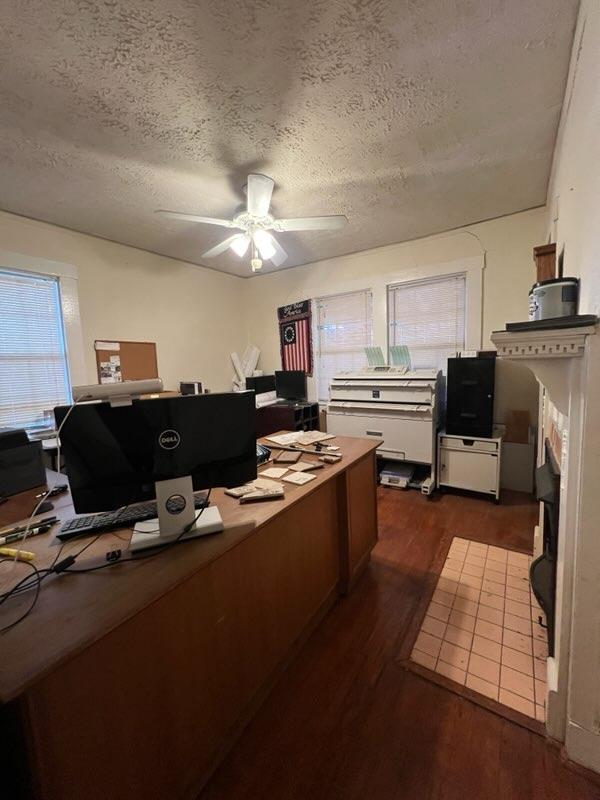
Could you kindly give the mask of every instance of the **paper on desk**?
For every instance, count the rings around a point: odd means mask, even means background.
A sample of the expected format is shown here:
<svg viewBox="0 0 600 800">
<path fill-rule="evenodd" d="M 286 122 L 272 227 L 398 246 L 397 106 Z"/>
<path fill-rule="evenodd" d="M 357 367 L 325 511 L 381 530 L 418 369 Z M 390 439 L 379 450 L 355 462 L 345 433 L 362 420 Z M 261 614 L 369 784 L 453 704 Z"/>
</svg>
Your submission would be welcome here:
<svg viewBox="0 0 600 800">
<path fill-rule="evenodd" d="M 299 461 L 296 463 L 290 465 L 289 469 L 298 472 L 302 472 L 321 468 L 323 463 L 317 462 Z"/>
<path fill-rule="evenodd" d="M 316 478 L 316 475 L 309 472 L 292 472 L 292 473 L 283 477 L 282 480 L 288 482 L 298 485 L 303 485 Z"/>
<path fill-rule="evenodd" d="M 264 470 L 260 473 L 260 477 L 273 478 L 280 478 L 287 472 L 287 468 L 283 468 L 271 467 L 273 468 L 268 468 Z"/>
<path fill-rule="evenodd" d="M 282 489 L 282 484 L 275 481 L 260 477 L 251 482 L 253 486 L 259 489 Z"/>
<path fill-rule="evenodd" d="M 301 445 L 306 446 L 319 442 L 330 440 L 335 438 L 334 435 L 325 433 L 318 431 L 308 431 L 300 434 L 296 442 Z"/>
<path fill-rule="evenodd" d="M 265 437 L 267 440 L 283 446 L 288 446 L 296 443 L 299 437 L 302 436 L 302 432 L 292 432 L 284 434 L 274 435 Z"/>
</svg>

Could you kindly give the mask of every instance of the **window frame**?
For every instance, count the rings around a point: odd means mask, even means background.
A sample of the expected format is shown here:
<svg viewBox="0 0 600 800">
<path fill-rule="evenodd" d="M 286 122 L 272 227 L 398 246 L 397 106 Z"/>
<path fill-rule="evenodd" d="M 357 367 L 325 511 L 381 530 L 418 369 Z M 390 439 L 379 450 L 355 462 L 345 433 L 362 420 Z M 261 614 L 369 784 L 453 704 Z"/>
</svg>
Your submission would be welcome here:
<svg viewBox="0 0 600 800">
<path fill-rule="evenodd" d="M 390 308 L 390 295 L 396 288 L 409 285 L 425 284 L 429 284 L 446 279 L 457 277 L 464 277 L 464 289 L 465 293 L 464 302 L 464 328 L 463 349 L 480 349 L 478 348 L 468 348 L 469 309 L 468 302 L 468 273 L 464 270 L 452 272 L 446 272 L 439 274 L 425 276 L 393 282 L 386 285 L 386 292 L 385 296 L 386 304 L 386 351 L 389 364 L 389 354 L 391 345 L 390 336 L 391 329 Z M 438 369 L 432 366 L 431 369 Z"/>
<path fill-rule="evenodd" d="M 320 338 L 318 305 L 320 302 L 344 297 L 350 295 L 364 294 L 368 297 L 370 305 L 370 344 L 372 345 L 374 341 L 374 300 L 372 287 L 364 287 L 350 289 L 346 291 L 325 294 L 312 299 L 313 322 L 313 340 L 316 344 L 313 353 L 314 363 L 313 376 L 315 387 L 316 401 L 322 406 L 326 405 L 329 400 L 328 396 L 324 399 L 319 396 L 321 345 Z"/>
</svg>

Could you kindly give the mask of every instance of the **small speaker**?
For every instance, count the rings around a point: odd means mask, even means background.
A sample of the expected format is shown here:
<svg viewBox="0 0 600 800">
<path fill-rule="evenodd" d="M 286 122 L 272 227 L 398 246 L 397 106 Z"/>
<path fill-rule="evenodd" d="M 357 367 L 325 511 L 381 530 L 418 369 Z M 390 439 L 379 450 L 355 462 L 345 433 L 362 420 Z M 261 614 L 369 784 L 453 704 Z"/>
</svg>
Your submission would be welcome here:
<svg viewBox="0 0 600 800">
<path fill-rule="evenodd" d="M 186 382 L 180 382 L 180 395 L 201 395 L 203 392 L 202 383 L 198 381 L 190 381 Z"/>
</svg>

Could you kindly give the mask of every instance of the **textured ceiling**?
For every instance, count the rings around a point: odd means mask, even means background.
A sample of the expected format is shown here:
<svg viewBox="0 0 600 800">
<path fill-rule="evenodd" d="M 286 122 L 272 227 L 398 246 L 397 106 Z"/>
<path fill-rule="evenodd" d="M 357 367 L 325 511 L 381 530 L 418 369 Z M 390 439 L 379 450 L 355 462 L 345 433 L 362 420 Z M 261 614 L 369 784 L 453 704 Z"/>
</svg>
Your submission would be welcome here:
<svg viewBox="0 0 600 800">
<path fill-rule="evenodd" d="M 157 218 L 152 212 L 159 208 L 230 217 L 243 198 L 241 190 L 247 171 L 265 172 L 277 181 L 271 211 L 281 217 L 345 213 L 350 222 L 344 231 L 278 234 L 290 256 L 282 268 L 438 232 L 544 203 L 577 6 L 576 0 L 146 0 L 3 0 L 0 36 L 0 208 L 200 264 L 202 252 L 229 234 L 227 230 Z M 249 265 L 229 252 L 204 264 L 248 276 Z"/>
</svg>

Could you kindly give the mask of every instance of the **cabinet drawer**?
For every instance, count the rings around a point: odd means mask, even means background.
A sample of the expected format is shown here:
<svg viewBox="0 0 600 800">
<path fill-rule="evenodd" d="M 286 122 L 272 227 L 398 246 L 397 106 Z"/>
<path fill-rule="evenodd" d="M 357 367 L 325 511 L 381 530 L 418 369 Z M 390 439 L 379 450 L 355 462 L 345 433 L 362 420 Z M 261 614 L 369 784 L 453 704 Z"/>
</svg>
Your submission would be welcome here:
<svg viewBox="0 0 600 800">
<path fill-rule="evenodd" d="M 482 439 L 473 439 L 445 436 L 440 436 L 440 446 L 443 448 L 450 448 L 456 450 L 498 453 L 498 442 Z"/>
<path fill-rule="evenodd" d="M 498 481 L 498 456 L 491 454 L 442 449 L 439 455 L 439 484 L 488 493 L 496 493 Z"/>
</svg>

